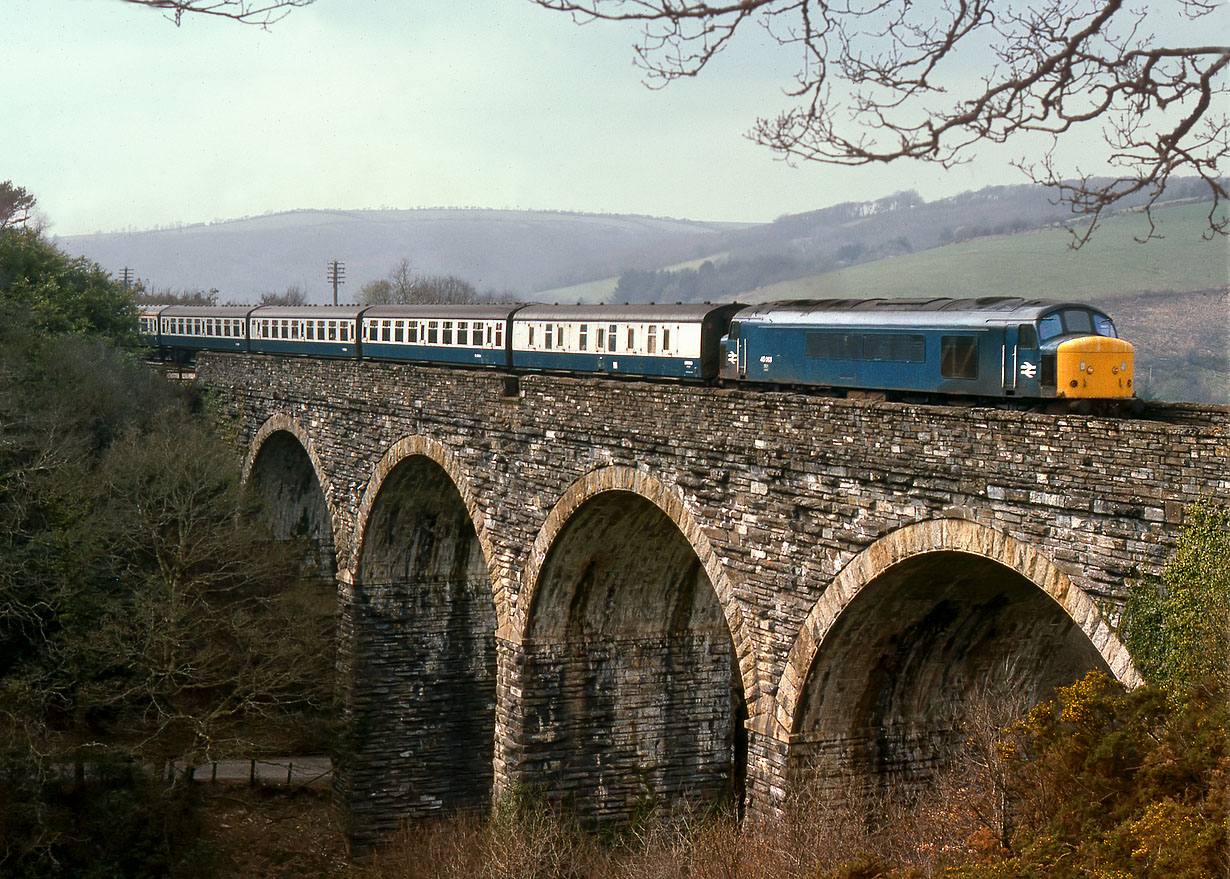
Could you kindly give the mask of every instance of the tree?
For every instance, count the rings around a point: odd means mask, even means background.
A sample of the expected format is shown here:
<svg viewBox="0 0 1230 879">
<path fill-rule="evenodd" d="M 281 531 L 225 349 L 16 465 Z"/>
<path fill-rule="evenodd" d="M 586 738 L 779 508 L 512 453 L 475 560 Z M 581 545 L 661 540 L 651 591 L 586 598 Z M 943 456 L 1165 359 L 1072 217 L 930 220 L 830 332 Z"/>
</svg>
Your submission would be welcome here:
<svg viewBox="0 0 1230 879">
<path fill-rule="evenodd" d="M 292 284 L 287 287 L 283 294 L 268 292 L 261 295 L 259 301 L 259 305 L 298 306 L 308 305 L 308 298 L 300 285 Z"/>
<path fill-rule="evenodd" d="M 179 781 L 201 758 L 321 747 L 328 739 L 332 712 L 332 610 L 318 580 L 298 576 L 304 547 L 275 542 L 240 486 L 238 454 L 203 415 L 201 401 L 147 369 L 124 346 L 136 339 L 132 299 L 91 262 L 71 259 L 27 229 L 0 229 L 0 876 L 200 876 L 191 791 Z M 173 780 L 151 777 L 147 769 L 173 761 L 183 769 Z"/>
<path fill-rule="evenodd" d="M 225 18 L 262 27 L 267 27 L 281 20 L 294 8 L 310 5 L 315 0 L 122 0 L 122 2 L 164 10 L 172 21 L 179 26 L 185 14 L 197 14 Z"/>
<path fill-rule="evenodd" d="M 1191 42 L 1158 43 L 1153 28 L 1178 21 L 1206 29 L 1218 4 L 1212 0 L 1183 0 L 1136 9 L 1119 0 L 964 0 L 940 4 L 893 0 L 740 0 L 714 3 L 701 0 L 532 0 L 545 8 L 572 13 L 577 19 L 633 22 L 643 27 L 635 56 L 653 86 L 697 75 L 752 22 L 759 22 L 779 44 L 799 53 L 800 68 L 786 94 L 797 103 L 774 117 L 758 118 L 748 137 L 785 158 L 853 166 L 916 159 L 949 167 L 967 161 L 981 143 L 1017 142 L 1034 132 L 1050 139 L 1042 159 L 1013 162 L 1032 180 L 1055 188 L 1060 201 L 1088 218 L 1088 226 L 1074 239 L 1077 246 L 1088 239 L 1104 209 L 1142 197 L 1147 211 L 1162 199 L 1172 178 L 1195 173 L 1214 199 L 1208 215 L 1208 234 L 1227 234 L 1230 222 L 1221 209 L 1228 187 L 1217 167 L 1230 151 L 1230 124 L 1223 101 L 1230 46 Z M 1111 179 L 1061 167 L 1059 145 L 1095 138 L 1105 142 L 1105 161 L 1120 175 Z M 978 62 L 988 71 L 977 80 L 962 72 Z"/>
<path fill-rule="evenodd" d="M 0 303 L 30 317 L 34 331 L 49 335 L 66 333 L 109 338 L 127 345 L 136 345 L 136 310 L 132 295 L 124 290 L 98 265 L 84 258 L 73 258 L 46 241 L 35 230 L 23 228 L 0 229 Z"/>
<path fill-rule="evenodd" d="M 369 282 L 361 287 L 356 297 L 357 303 L 367 305 L 400 304 L 463 304 L 479 302 L 482 298 L 472 284 L 454 275 L 423 275 L 415 273 L 413 266 L 409 259 L 403 258 L 390 271 L 386 279 Z"/>
<path fill-rule="evenodd" d="M 0 183 L 0 230 L 24 226 L 31 220 L 36 202 L 36 198 L 25 190 L 24 187 L 16 186 L 10 180 Z"/>
</svg>

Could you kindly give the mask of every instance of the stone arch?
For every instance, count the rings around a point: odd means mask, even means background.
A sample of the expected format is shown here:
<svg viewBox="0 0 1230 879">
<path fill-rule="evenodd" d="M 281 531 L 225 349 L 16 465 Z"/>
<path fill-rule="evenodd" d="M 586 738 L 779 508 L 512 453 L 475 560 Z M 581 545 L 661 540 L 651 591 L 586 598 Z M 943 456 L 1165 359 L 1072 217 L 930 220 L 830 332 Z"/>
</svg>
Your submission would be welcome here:
<svg viewBox="0 0 1230 879">
<path fill-rule="evenodd" d="M 929 697 L 968 686 L 979 677 L 973 673 L 954 681 L 936 659 L 930 670 L 914 643 L 933 638 L 934 655 L 949 658 L 982 649 L 989 656 L 1019 650 L 1025 657 L 1020 666 L 1037 671 L 1037 678 L 1021 697 L 1041 696 L 1071 668 L 1102 667 L 1130 686 L 1141 682 L 1129 655 L 1087 593 L 1038 550 L 1007 534 L 962 518 L 946 518 L 914 523 L 887 534 L 857 555 L 832 581 L 809 613 L 790 651 L 778 691 L 772 734 L 798 751 L 805 739 L 803 726 L 857 726 L 864 714 L 881 718 L 881 735 L 887 716 L 917 720 Z M 943 761 L 942 748 L 929 758 L 915 742 L 915 754 L 901 757 L 893 771 L 925 774 Z M 912 658 L 880 668 L 875 652 L 890 641 L 899 652 L 914 650 Z M 792 752 L 791 759 L 797 769 L 800 755 Z M 876 758 L 881 768 L 893 760 Z M 877 634 L 875 627 L 882 624 L 888 631 Z M 913 696 L 902 692 L 914 684 Z"/>
<path fill-rule="evenodd" d="M 648 805 L 678 806 L 732 794 L 740 799 L 747 759 L 746 721 L 749 686 L 755 675 L 740 610 L 730 584 L 708 540 L 680 495 L 649 473 L 625 467 L 605 467 L 574 482 L 550 512 L 531 549 L 517 603 L 505 630 L 507 646 L 519 648 L 516 673 L 522 694 L 521 780 L 569 801 L 578 813 L 597 822 L 622 820 Z"/>
<path fill-rule="evenodd" d="M 496 581 L 485 520 L 464 470 L 440 443 L 417 434 L 396 441 L 375 466 L 358 509 L 353 555 L 345 572 L 343 620 L 350 644 L 345 664 L 344 699 L 352 732 L 351 750 L 339 772 L 339 788 L 351 807 L 351 836 L 362 845 L 373 844 L 404 820 L 487 806 L 491 800 L 494 770 L 496 678 Z M 379 816 L 367 809 L 371 799 L 382 800 Z"/>
<path fill-rule="evenodd" d="M 736 600 L 734 589 L 710 542 L 690 508 L 680 495 L 647 471 L 621 466 L 608 466 L 590 472 L 570 486 L 551 510 L 535 538 L 524 573 L 518 598 L 500 632 L 501 639 L 513 644 L 520 644 L 530 620 L 530 614 L 544 563 L 551 548 L 578 509 L 592 498 L 604 492 L 623 491 L 638 495 L 661 510 L 679 530 L 694 551 L 717 596 L 733 640 L 745 691 L 750 699 L 759 692 L 753 649 L 741 606 Z"/>
<path fill-rule="evenodd" d="M 490 573 L 492 590 L 499 611 L 504 599 L 503 578 L 490 535 L 489 521 L 484 509 L 477 501 L 470 477 L 467 472 L 444 445 L 435 440 L 422 435 L 410 435 L 395 442 L 376 464 L 357 509 L 355 535 L 352 541 L 353 557 L 347 561 L 345 576 L 352 576 L 357 566 L 373 507 L 390 474 L 403 462 L 412 457 L 420 457 L 430 460 L 441 468 L 455 487 L 473 526 L 487 569 Z"/>
<path fill-rule="evenodd" d="M 344 532 L 335 500 L 334 488 L 310 435 L 298 421 L 287 413 L 276 413 L 263 423 L 250 442 L 241 473 L 241 485 L 261 493 L 274 518 L 275 533 L 282 538 L 306 537 L 315 543 L 317 560 L 323 579 L 332 582 L 338 571 L 342 548 L 336 544 Z M 264 487 L 256 485 L 262 481 L 263 462 L 268 462 L 269 472 Z"/>
</svg>

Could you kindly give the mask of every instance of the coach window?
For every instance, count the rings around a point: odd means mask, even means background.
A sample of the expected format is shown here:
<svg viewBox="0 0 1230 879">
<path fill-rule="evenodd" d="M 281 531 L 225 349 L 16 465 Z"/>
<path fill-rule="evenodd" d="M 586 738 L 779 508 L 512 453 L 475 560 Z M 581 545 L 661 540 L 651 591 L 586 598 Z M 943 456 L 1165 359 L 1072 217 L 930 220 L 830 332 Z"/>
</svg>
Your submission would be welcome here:
<svg viewBox="0 0 1230 879">
<path fill-rule="evenodd" d="M 418 322 L 412 320 L 407 322 L 407 343 L 417 344 L 419 336 L 419 329 Z"/>
<path fill-rule="evenodd" d="M 301 321 L 291 321 L 291 335 L 292 339 L 297 339 L 300 337 Z"/>
<path fill-rule="evenodd" d="M 605 346 L 605 329 L 599 326 L 596 330 L 596 351 L 602 351 Z"/>
<path fill-rule="evenodd" d="M 333 321 L 328 321 L 326 325 L 327 326 L 328 340 L 331 341 L 336 341 L 336 323 Z"/>
<path fill-rule="evenodd" d="M 543 343 L 545 349 L 551 349 L 553 346 L 553 325 L 549 323 L 544 326 L 544 339 Z"/>
<path fill-rule="evenodd" d="M 465 321 L 460 321 L 457 325 L 457 345 L 468 346 L 471 340 L 469 326 L 469 322 Z"/>
<path fill-rule="evenodd" d="M 579 324 L 578 341 L 578 349 L 581 351 L 587 351 L 588 328 L 588 324 Z"/>
<path fill-rule="evenodd" d="M 405 333 L 405 321 L 398 320 L 393 323 L 394 341 L 400 343 L 404 341 Z"/>
<path fill-rule="evenodd" d="M 441 339 L 443 345 L 453 345 L 453 321 L 443 321 Z"/>
<path fill-rule="evenodd" d="M 647 332 L 647 354 L 657 354 L 657 325 L 649 325 Z"/>
<path fill-rule="evenodd" d="M 975 379 L 978 375 L 978 341 L 976 337 L 964 336 L 941 336 L 941 375 L 945 377 Z"/>
<path fill-rule="evenodd" d="M 495 328 L 495 338 L 494 345 L 498 348 L 503 347 L 503 336 L 504 328 L 503 324 L 497 324 Z"/>
<path fill-rule="evenodd" d="M 316 325 L 314 321 L 309 320 L 306 324 L 306 334 L 305 338 L 309 341 L 313 341 L 316 339 L 315 328 Z"/>
<path fill-rule="evenodd" d="M 439 338 L 439 321 L 427 321 L 426 343 L 433 345 L 438 344 Z"/>
<path fill-rule="evenodd" d="M 565 325 L 561 324 L 556 324 L 556 338 L 557 346 L 562 349 L 566 348 L 566 344 Z"/>
<path fill-rule="evenodd" d="M 670 343 L 671 329 L 664 327 L 662 331 L 662 350 L 664 354 L 670 352 Z"/>
<path fill-rule="evenodd" d="M 528 339 L 527 343 L 528 347 L 533 348 L 535 345 L 535 325 L 530 325 L 527 327 L 528 331 Z"/>
<path fill-rule="evenodd" d="M 617 341 L 618 325 L 609 325 L 607 335 L 607 350 L 610 352 L 615 352 L 617 348 Z"/>
</svg>

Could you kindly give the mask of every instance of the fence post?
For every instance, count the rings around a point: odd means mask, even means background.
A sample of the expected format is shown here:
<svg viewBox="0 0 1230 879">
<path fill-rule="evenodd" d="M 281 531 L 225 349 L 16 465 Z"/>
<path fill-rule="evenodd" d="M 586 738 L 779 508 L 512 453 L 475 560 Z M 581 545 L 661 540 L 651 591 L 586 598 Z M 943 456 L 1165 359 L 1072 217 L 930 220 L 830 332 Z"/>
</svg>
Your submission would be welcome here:
<svg viewBox="0 0 1230 879">
<path fill-rule="evenodd" d="M 251 758 L 250 763 L 250 775 L 249 780 L 250 786 L 254 786 L 256 778 L 255 767 L 256 760 Z"/>
</svg>

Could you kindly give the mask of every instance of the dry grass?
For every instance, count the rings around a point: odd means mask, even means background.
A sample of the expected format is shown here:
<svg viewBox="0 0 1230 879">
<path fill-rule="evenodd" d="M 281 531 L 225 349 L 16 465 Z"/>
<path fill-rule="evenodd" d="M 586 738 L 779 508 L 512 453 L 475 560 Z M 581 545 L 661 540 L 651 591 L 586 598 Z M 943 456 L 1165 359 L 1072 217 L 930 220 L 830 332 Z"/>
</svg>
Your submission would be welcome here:
<svg viewBox="0 0 1230 879">
<path fill-rule="evenodd" d="M 330 793 L 326 790 L 271 788 L 220 784 L 205 787 L 202 814 L 205 837 L 212 852 L 218 876 L 234 879 L 340 879 L 357 875 L 348 862 L 345 841 L 338 818 L 330 803 Z"/>
</svg>

